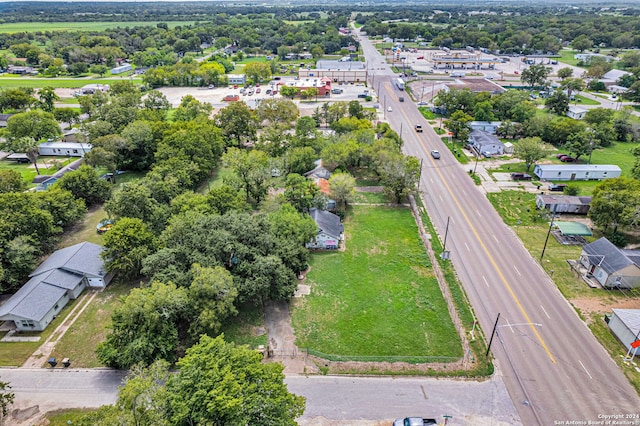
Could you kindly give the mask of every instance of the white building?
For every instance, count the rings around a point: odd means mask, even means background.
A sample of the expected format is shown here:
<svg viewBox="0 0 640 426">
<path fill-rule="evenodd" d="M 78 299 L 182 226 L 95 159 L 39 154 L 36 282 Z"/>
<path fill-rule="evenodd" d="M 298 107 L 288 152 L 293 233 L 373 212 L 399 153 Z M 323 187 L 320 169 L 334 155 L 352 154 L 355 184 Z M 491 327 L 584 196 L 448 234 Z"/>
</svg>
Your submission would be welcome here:
<svg viewBox="0 0 640 426">
<path fill-rule="evenodd" d="M 124 73 L 132 70 L 132 65 L 128 63 L 124 63 L 124 64 L 118 66 L 111 69 L 111 74 L 114 75 Z"/>
<path fill-rule="evenodd" d="M 614 309 L 611 309 L 613 313 L 608 323 L 609 327 L 613 333 L 624 346 L 627 350 L 631 349 L 631 343 L 637 340 L 640 332 L 640 309 Z M 640 355 L 640 348 L 637 353 Z"/>
<path fill-rule="evenodd" d="M 591 180 L 600 180 L 610 178 L 615 178 L 621 176 L 621 169 L 615 165 L 599 165 L 577 164 L 564 165 L 552 164 L 540 164 L 535 166 L 533 172 L 535 176 L 542 180 L 553 181 Z"/>
<path fill-rule="evenodd" d="M 91 144 L 72 142 L 46 142 L 39 145 L 39 155 L 46 156 L 55 156 L 78 157 L 84 157 L 86 153 L 93 149 Z"/>
<path fill-rule="evenodd" d="M 318 60 L 315 69 L 300 68 L 298 71 L 298 76 L 300 79 L 307 78 L 328 78 L 334 82 L 365 82 L 367 78 L 368 72 L 364 63 L 359 61 L 354 61 L 342 62 L 338 60 Z"/>
<path fill-rule="evenodd" d="M 586 114 L 587 110 L 583 108 L 578 106 L 572 105 L 573 106 L 569 106 L 567 113 L 566 112 L 567 117 L 579 120 L 583 119 Z"/>
</svg>

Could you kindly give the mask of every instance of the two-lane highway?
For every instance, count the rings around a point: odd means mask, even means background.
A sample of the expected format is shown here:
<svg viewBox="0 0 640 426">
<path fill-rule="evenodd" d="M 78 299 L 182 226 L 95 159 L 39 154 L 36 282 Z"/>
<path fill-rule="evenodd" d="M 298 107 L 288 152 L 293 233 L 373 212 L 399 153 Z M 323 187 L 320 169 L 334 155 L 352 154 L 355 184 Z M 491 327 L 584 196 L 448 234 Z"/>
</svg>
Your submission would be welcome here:
<svg viewBox="0 0 640 426">
<path fill-rule="evenodd" d="M 489 335 L 499 314 L 498 326 L 492 349 L 512 399 L 525 425 L 547 425 L 566 421 L 585 422 L 602 420 L 603 416 L 617 414 L 632 416 L 640 413 L 640 399 L 619 369 L 563 297 L 549 277 L 527 251 L 517 237 L 505 224 L 454 157 L 424 119 L 405 93 L 405 103 L 396 102 L 399 90 L 393 85 L 394 74 L 389 70 L 376 69 L 370 79 L 378 90 L 378 96 L 392 106 L 393 112 L 386 112 L 386 117 L 395 131 L 402 133 L 405 153 L 424 159 L 420 185 L 423 201 L 442 238 L 448 220 L 447 250 L 451 251 L 451 258 L 485 333 Z M 384 59 L 364 36 L 361 40 L 367 63 L 380 64 Z M 434 149 L 441 151 L 441 159 L 435 160 L 428 154 Z M 413 131 L 414 124 L 422 124 L 425 132 L 417 133 Z"/>
</svg>

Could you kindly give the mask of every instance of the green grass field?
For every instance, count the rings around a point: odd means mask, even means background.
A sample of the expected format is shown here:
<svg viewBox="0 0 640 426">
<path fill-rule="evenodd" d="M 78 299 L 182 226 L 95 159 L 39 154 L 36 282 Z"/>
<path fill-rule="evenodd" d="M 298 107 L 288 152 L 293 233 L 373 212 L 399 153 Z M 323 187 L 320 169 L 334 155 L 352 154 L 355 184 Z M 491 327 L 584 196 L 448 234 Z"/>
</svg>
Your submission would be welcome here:
<svg viewBox="0 0 640 426">
<path fill-rule="evenodd" d="M 98 344 L 104 340 L 109 328 L 111 315 L 114 310 L 120 303 L 120 297 L 126 295 L 134 285 L 130 283 L 113 282 L 104 291 L 99 293 L 85 309 L 81 316 L 57 343 L 51 356 L 61 359 L 67 357 L 71 359 L 73 367 L 86 368 L 102 367 L 96 356 L 95 351 Z"/>
<path fill-rule="evenodd" d="M 17 88 L 21 87 L 30 88 L 40 88 L 50 86 L 56 88 L 79 88 L 89 84 L 109 84 L 123 79 L 117 78 L 101 79 L 95 78 L 91 79 L 83 78 L 74 79 L 70 78 L 36 78 L 26 77 L 0 76 L 0 87 L 7 89 L 8 88 Z M 142 80 L 134 78 L 130 80 L 135 84 L 142 84 Z"/>
<path fill-rule="evenodd" d="M 53 175 L 62 167 L 76 160 L 76 157 L 58 157 L 44 156 L 38 158 L 37 163 L 41 175 Z M 0 170 L 13 170 L 19 172 L 24 180 L 29 183 L 30 186 L 36 186 L 31 184 L 33 180 L 37 175 L 36 170 L 32 163 L 18 163 L 11 160 L 4 159 L 0 161 Z"/>
<path fill-rule="evenodd" d="M 345 220 L 346 251 L 314 253 L 306 282 L 311 286 L 311 294 L 292 307 L 292 322 L 296 331 L 296 343 L 299 348 L 309 348 L 328 354 L 338 354 L 361 359 L 372 356 L 396 361 L 403 357 L 447 356 L 459 358 L 462 354 L 460 341 L 447 311 L 447 307 L 432 271 L 431 265 L 418 234 L 414 220 L 409 209 L 365 206 L 354 206 L 351 213 Z"/>
<path fill-rule="evenodd" d="M 162 21 L 142 21 L 120 22 L 39 22 L 17 23 L 8 23 L 0 24 L 0 33 L 42 32 L 45 31 L 103 31 L 107 29 L 119 27 L 153 26 Z M 191 25 L 196 21 L 171 21 L 166 23 L 172 28 L 181 25 Z"/>
<path fill-rule="evenodd" d="M 600 105 L 601 103 L 592 99 L 579 95 L 575 95 L 575 101 L 571 101 L 571 104 L 578 105 Z"/>
<path fill-rule="evenodd" d="M 83 416 L 96 410 L 92 409 L 68 409 L 64 410 L 60 410 L 52 411 L 47 413 L 46 417 L 49 422 L 48 425 L 51 426 L 64 426 L 76 424 L 76 422 L 80 420 Z"/>
</svg>

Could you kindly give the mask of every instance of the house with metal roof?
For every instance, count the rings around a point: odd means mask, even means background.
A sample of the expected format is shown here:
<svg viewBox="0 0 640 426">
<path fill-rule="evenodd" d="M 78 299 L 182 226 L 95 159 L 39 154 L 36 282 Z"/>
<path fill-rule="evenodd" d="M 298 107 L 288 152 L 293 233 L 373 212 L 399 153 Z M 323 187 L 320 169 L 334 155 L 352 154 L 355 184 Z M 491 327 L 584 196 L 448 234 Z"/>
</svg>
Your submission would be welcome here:
<svg viewBox="0 0 640 426">
<path fill-rule="evenodd" d="M 309 69 L 305 67 L 299 68 L 298 73 L 299 79 L 312 78 L 328 78 L 334 82 L 365 82 L 367 79 L 368 71 L 364 63 L 359 61 L 320 60 L 318 60 L 314 69 Z"/>
<path fill-rule="evenodd" d="M 640 309 L 618 309 L 614 308 L 612 311 L 612 315 L 608 323 L 609 327 L 612 332 L 625 347 L 628 350 L 633 350 L 630 343 L 639 340 L 640 330 Z"/>
<path fill-rule="evenodd" d="M 580 258 L 580 263 L 586 268 L 587 274 L 593 276 L 604 288 L 632 288 L 640 286 L 640 250 L 623 250 L 618 248 L 604 237 L 584 246 Z"/>
<path fill-rule="evenodd" d="M 621 170 L 617 165 L 571 164 L 562 165 L 558 164 L 539 164 L 534 167 L 533 174 L 542 180 L 551 181 L 593 180 L 600 180 L 610 178 L 615 178 L 621 176 Z"/>
<path fill-rule="evenodd" d="M 313 208 L 308 210 L 311 217 L 312 217 L 318 226 L 318 233 L 312 240 L 306 244 L 306 248 L 317 249 L 338 249 L 341 241 L 343 237 L 344 227 L 341 222 L 340 217 L 328 211 Z"/>
<path fill-rule="evenodd" d="M 590 208 L 591 197 L 586 197 L 562 195 L 552 195 L 540 194 L 536 196 L 536 205 L 538 209 L 545 209 L 557 213 L 583 214 L 587 214 Z"/>
<path fill-rule="evenodd" d="M 84 155 L 92 149 L 92 144 L 73 142 L 45 142 L 38 145 L 39 155 L 52 156 L 84 157 Z"/>
<path fill-rule="evenodd" d="M 101 257 L 102 247 L 92 243 L 84 242 L 57 251 L 52 254 L 35 270 L 31 273 L 29 281 L 24 285 L 0 307 L 0 321 L 13 321 L 16 329 L 22 331 L 43 331 L 60 312 L 70 300 L 76 299 L 87 287 L 105 287 L 112 278 L 112 274 L 107 274 Z"/>
<path fill-rule="evenodd" d="M 7 125 L 9 118 L 10 118 L 15 114 L 0 114 L 0 127 L 7 127 Z"/>
<path fill-rule="evenodd" d="M 485 131 L 479 130 L 472 130 L 469 135 L 469 143 L 477 155 L 502 155 L 505 151 L 505 146 L 496 136 Z"/>
</svg>

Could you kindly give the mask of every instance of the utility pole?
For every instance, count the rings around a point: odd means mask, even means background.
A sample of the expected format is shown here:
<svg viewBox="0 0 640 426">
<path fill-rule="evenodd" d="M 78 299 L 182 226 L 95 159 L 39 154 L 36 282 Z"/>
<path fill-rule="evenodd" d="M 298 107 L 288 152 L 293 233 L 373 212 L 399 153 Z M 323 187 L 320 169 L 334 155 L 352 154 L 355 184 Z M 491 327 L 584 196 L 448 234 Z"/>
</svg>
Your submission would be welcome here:
<svg viewBox="0 0 640 426">
<path fill-rule="evenodd" d="M 448 216 L 445 231 L 445 235 L 443 243 L 443 252 L 446 252 L 446 244 L 448 233 L 449 226 L 450 220 L 450 216 Z"/>
<path fill-rule="evenodd" d="M 553 210 L 551 219 L 548 231 L 546 237 L 543 249 L 540 258 L 540 262 L 542 262 L 543 257 L 546 250 L 547 244 L 549 239 L 550 233 L 552 229 L 553 223 L 554 220 L 557 207 L 557 204 L 555 204 Z"/>
<path fill-rule="evenodd" d="M 498 313 L 493 329 L 488 346 L 485 356 L 488 356 L 489 354 L 492 342 L 497 329 L 498 322 L 500 317 L 500 313 Z"/>
</svg>

